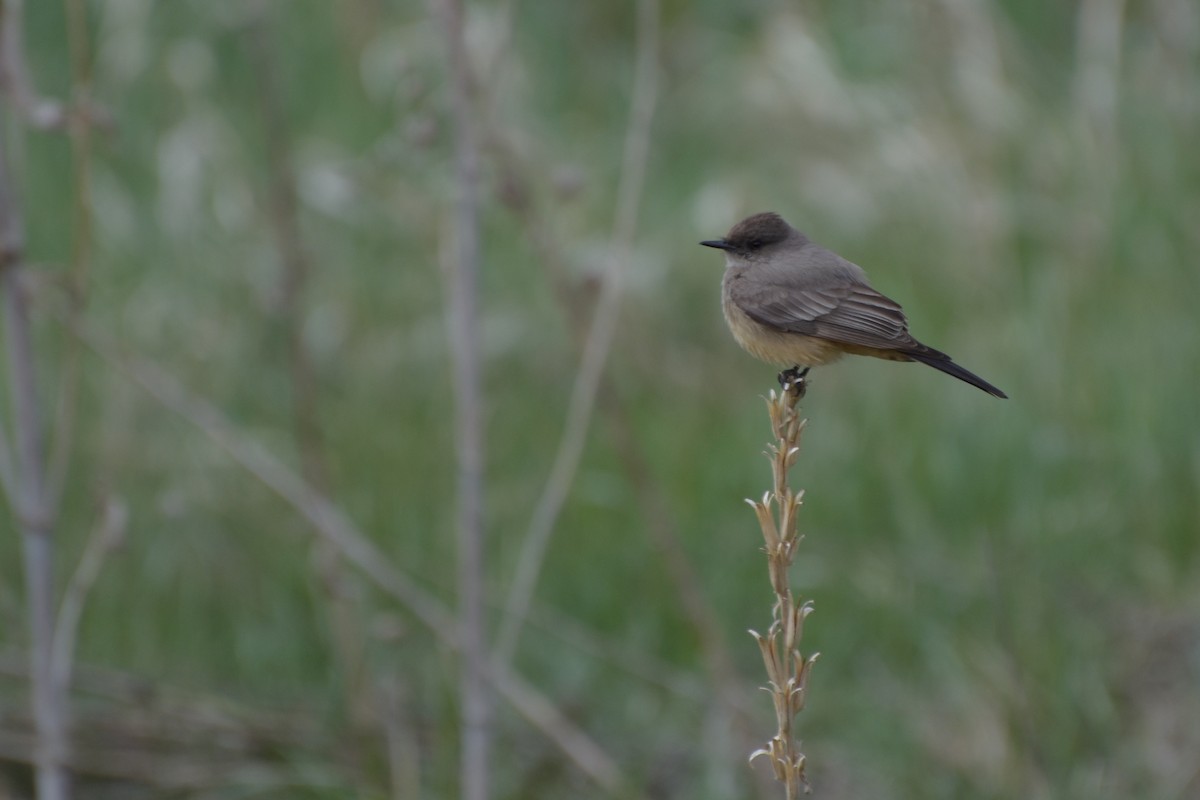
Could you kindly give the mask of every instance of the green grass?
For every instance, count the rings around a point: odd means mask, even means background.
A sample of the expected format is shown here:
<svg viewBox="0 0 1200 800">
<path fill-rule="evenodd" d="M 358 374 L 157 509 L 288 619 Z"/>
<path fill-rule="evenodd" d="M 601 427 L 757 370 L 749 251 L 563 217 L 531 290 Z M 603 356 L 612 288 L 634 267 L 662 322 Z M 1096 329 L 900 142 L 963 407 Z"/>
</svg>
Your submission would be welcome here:
<svg viewBox="0 0 1200 800">
<path fill-rule="evenodd" d="M 660 105 L 622 319 L 608 373 L 729 646 L 763 738 L 773 730 L 756 648 L 744 629 L 766 625 L 770 595 L 749 498 L 767 489 L 765 394 L 775 373 L 737 350 L 719 318 L 720 258 L 696 246 L 749 212 L 771 209 L 867 269 L 878 287 L 904 304 L 916 334 L 1010 393 L 1003 403 L 921 366 L 853 361 L 817 371 L 805 410 L 811 421 L 794 481 L 807 490 L 795 583 L 817 603 L 804 641 L 822 652 L 800 727 L 818 797 L 1190 797 L 1195 788 L 1200 500 L 1200 415 L 1197 411 L 1200 181 L 1197 30 L 1184 1 L 1126 7 L 1110 119 L 1079 102 L 1078 4 L 989 3 L 957 19 L 947 3 L 916 7 L 864 0 L 805 6 L 762 1 L 735 12 L 716 2 L 664 8 Z M 451 201 L 450 128 L 438 40 L 419 8 L 301 2 L 271 21 L 301 188 L 303 238 L 314 265 L 305 316 L 336 499 L 403 571 L 454 605 L 453 426 L 438 251 Z M 92 6 L 96 96 L 114 111 L 116 132 L 97 138 L 94 169 L 95 253 L 87 317 L 134 352 L 157 360 L 255 440 L 295 464 L 285 340 L 276 302 L 279 267 L 266 204 L 269 176 L 244 14 L 210 5 L 135 2 Z M 129 545 L 107 564 L 83 618 L 78 658 L 255 707 L 300 709 L 338 742 L 347 717 L 322 594 L 312 576 L 310 528 L 212 445 L 100 361 L 85 360 L 79 432 L 60 534 L 61 575 L 69 575 L 104 491 L 130 504 Z M 538 628 L 525 631 L 517 667 L 646 786 L 666 797 L 749 796 L 751 776 L 713 701 L 632 674 L 619 653 L 631 649 L 705 682 L 699 643 L 668 579 L 607 417 L 598 415 L 535 599 L 595 634 L 609 655 L 584 652 Z M 485 77 L 489 123 L 527 162 L 538 211 L 577 283 L 605 264 L 632 76 L 634 15 L 624 4 L 515 4 L 509 51 Z M 499 196 L 500 168 L 488 160 L 484 316 L 488 418 L 489 591 L 500 602 L 558 441 L 577 358 L 536 250 Z M 403 682 L 403 726 L 417 741 L 425 797 L 456 794 L 453 658 L 388 599 L 360 586 L 365 627 L 400 616 L 403 633 L 371 641 L 369 672 Z M 54 272 L 69 258 L 70 151 L 57 135 L 27 134 L 19 167 L 33 264 Z M 496 761 L 498 797 L 604 796 L 502 703 Z M 37 3 L 28 9 L 30 63 L 45 92 L 68 88 L 60 11 Z M 353 758 L 330 755 L 339 786 L 302 795 L 384 797 L 388 780 L 378 739 Z M 22 647 L 18 541 L 0 536 L 1 646 Z M 38 330 L 48 397 L 57 385 L 62 333 L 48 321 Z M 500 4 L 472 5 L 478 54 L 493 52 Z M 578 193 L 555 194 L 563 173 L 578 175 Z M 241 797 L 236 777 L 207 796 Z M 22 702 L 9 684 L 0 711 Z"/>
</svg>

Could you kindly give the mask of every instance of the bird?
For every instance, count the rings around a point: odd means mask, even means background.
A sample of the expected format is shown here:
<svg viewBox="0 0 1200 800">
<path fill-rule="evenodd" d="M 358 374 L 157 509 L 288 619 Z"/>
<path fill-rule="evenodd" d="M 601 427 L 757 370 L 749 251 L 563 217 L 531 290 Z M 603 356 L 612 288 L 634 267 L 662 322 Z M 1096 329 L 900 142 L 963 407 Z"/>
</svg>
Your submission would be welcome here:
<svg viewBox="0 0 1200 800">
<path fill-rule="evenodd" d="M 737 344 L 758 359 L 778 365 L 795 365 L 780 376 L 804 377 L 810 367 L 830 364 L 846 354 L 863 355 L 894 361 L 923 363 L 972 385 L 996 397 L 1008 398 L 1003 391 L 953 361 L 949 355 L 921 343 L 908 332 L 908 321 L 900 305 L 871 287 L 864 269 L 816 243 L 772 211 L 753 214 L 734 225 L 724 238 L 703 241 L 699 244 L 724 251 L 726 264 L 722 285 L 722 310 Z"/>
</svg>

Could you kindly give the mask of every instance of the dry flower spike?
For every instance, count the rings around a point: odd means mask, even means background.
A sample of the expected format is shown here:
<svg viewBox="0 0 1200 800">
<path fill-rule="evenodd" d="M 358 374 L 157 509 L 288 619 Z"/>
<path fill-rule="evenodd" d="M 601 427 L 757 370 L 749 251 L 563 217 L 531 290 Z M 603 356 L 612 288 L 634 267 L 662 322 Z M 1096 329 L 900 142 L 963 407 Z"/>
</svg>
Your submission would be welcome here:
<svg viewBox="0 0 1200 800">
<path fill-rule="evenodd" d="M 763 535 L 774 602 L 772 623 L 765 635 L 750 631 L 759 646 L 768 678 L 768 685 L 762 688 L 772 695 L 778 731 L 766 745 L 751 754 L 750 761 L 762 755 L 770 762 L 776 778 L 785 788 L 785 797 L 791 800 L 811 791 L 805 773 L 806 759 L 793 732 L 794 718 L 806 704 L 808 679 L 818 653 L 806 658 L 799 650 L 805 618 L 814 610 L 811 601 L 797 602 L 793 596 L 787 574 L 802 538 L 797 529 L 798 511 L 803 499 L 803 491 L 793 491 L 787 484 L 788 471 L 796 463 L 799 452 L 799 440 L 807 421 L 800 418 L 797 407 L 805 388 L 803 375 L 785 373 L 779 377 L 784 391 L 771 391 L 766 399 L 774 441 L 769 443 L 766 454 L 772 466 L 773 490 L 764 494 L 761 501 L 746 500 L 754 510 Z"/>
</svg>

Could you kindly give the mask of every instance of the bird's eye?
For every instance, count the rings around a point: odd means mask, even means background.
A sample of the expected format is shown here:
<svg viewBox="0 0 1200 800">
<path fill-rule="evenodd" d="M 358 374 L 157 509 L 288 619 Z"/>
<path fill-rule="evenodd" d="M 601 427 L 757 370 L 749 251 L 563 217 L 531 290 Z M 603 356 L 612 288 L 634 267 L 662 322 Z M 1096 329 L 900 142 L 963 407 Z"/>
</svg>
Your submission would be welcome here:
<svg viewBox="0 0 1200 800">
<path fill-rule="evenodd" d="M 762 247 L 764 243 L 762 239 L 756 238 L 751 240 L 748 244 L 750 249 L 758 249 Z"/>
</svg>

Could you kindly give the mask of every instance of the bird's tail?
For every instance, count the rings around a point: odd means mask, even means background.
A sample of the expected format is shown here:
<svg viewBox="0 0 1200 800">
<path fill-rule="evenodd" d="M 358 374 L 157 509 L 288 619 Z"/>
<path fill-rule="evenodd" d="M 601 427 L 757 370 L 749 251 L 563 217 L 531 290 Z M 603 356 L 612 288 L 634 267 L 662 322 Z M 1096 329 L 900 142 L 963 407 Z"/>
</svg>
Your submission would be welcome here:
<svg viewBox="0 0 1200 800">
<path fill-rule="evenodd" d="M 972 385 L 998 398 L 1007 399 L 1007 395 L 1002 391 L 985 380 L 955 363 L 950 357 L 931 348 L 925 348 L 921 350 L 906 351 L 906 355 L 914 360 L 932 367 Z"/>
</svg>

